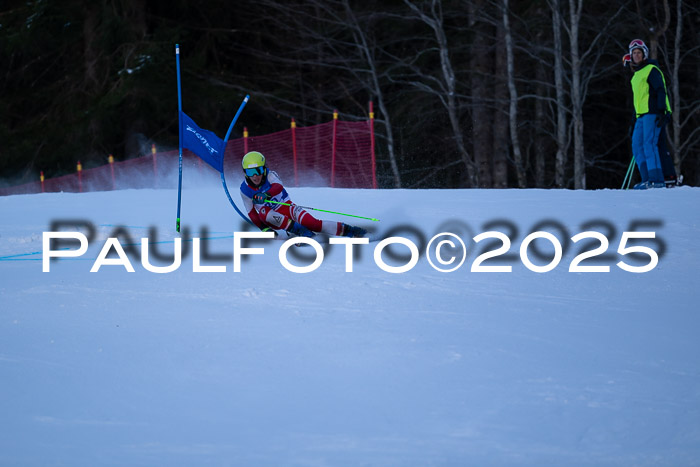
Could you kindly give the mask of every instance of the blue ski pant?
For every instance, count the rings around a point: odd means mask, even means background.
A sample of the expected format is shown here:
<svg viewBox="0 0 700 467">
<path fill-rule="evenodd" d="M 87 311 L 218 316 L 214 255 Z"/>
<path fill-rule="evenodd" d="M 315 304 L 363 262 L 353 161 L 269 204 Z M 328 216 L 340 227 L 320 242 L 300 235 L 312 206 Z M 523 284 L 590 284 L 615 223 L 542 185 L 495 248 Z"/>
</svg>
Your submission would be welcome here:
<svg viewBox="0 0 700 467">
<path fill-rule="evenodd" d="M 654 114 L 646 114 L 637 118 L 632 137 L 632 150 L 643 181 L 658 182 L 663 182 L 664 178 L 662 170 L 658 148 L 658 141 L 661 129 L 656 126 L 657 116 Z"/>
</svg>

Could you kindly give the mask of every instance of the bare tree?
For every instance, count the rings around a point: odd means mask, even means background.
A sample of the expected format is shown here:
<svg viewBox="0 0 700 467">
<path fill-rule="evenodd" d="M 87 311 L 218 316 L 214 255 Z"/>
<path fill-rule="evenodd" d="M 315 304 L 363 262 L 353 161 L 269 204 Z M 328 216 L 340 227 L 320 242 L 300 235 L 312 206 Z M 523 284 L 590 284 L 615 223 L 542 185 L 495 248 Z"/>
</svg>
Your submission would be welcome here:
<svg viewBox="0 0 700 467">
<path fill-rule="evenodd" d="M 599 47 L 600 43 L 611 40 L 609 32 L 613 24 L 624 10 L 624 4 L 620 5 L 617 10 L 608 15 L 606 23 L 597 25 L 594 31 L 587 34 L 588 48 L 581 47 L 580 37 L 582 22 L 586 18 L 583 14 L 583 0 L 568 0 L 568 22 L 563 21 L 562 6 L 559 0 L 549 0 L 549 5 L 552 12 L 553 33 L 554 68 L 557 109 L 556 129 L 557 159 L 555 176 L 557 186 L 566 186 L 565 170 L 568 166 L 567 148 L 569 143 L 566 135 L 568 131 L 567 113 L 570 114 L 573 137 L 574 175 L 574 189 L 586 189 L 586 168 L 588 163 L 585 151 L 584 117 L 583 113 L 589 86 L 593 79 L 608 72 L 608 68 L 597 66 L 605 47 Z M 561 28 L 566 31 L 569 41 L 569 50 L 564 54 L 564 43 L 561 36 Z M 570 99 L 570 106 L 567 106 L 565 83 L 569 83 L 568 95 Z M 568 56 L 568 61 L 563 57 Z"/>
<path fill-rule="evenodd" d="M 510 135 L 514 158 L 516 173 L 519 187 L 523 188 L 527 186 L 526 176 L 521 149 L 518 136 L 518 93 L 515 85 L 514 68 L 513 42 L 509 18 L 509 0 L 503 0 L 502 16 L 504 28 L 507 56 L 507 76 L 510 101 L 509 109 Z"/>
<path fill-rule="evenodd" d="M 556 144 L 557 146 L 555 168 L 555 182 L 556 186 L 561 188 L 566 186 L 566 171 L 568 156 L 567 126 L 566 97 L 564 78 L 565 74 L 563 57 L 562 24 L 561 8 L 559 0 L 550 0 L 550 7 L 552 11 L 553 38 L 554 56 L 554 82 L 556 97 Z"/>
<path fill-rule="evenodd" d="M 386 80 L 378 57 L 383 53 L 381 45 L 374 38 L 372 31 L 376 19 L 381 17 L 381 13 L 370 12 L 366 14 L 359 12 L 346 0 L 306 0 L 302 5 L 276 0 L 261 0 L 260 4 L 270 15 L 265 18 L 266 26 L 274 25 L 277 31 L 285 31 L 294 39 L 273 52 L 252 48 L 246 51 L 254 55 L 264 54 L 266 60 L 284 67 L 292 67 L 298 70 L 311 69 L 314 76 L 310 77 L 300 70 L 295 85 L 295 92 L 304 96 L 305 100 L 285 98 L 279 92 L 280 84 L 276 82 L 277 92 L 260 92 L 256 94 L 275 104 L 281 103 L 319 114 L 321 107 L 327 113 L 335 108 L 339 93 L 365 110 L 367 101 L 357 101 L 357 95 L 363 93 L 376 100 L 380 116 L 374 121 L 384 126 L 386 146 L 394 187 L 398 188 L 402 186 L 401 174 L 398 162 L 392 122 L 392 110 L 388 104 L 384 87 Z M 218 79 L 215 84 L 228 86 Z"/>
<path fill-rule="evenodd" d="M 535 113 L 534 128 L 531 134 L 534 140 L 535 152 L 535 186 L 544 188 L 545 184 L 546 154 L 548 145 L 546 131 L 545 133 L 546 122 L 545 99 L 535 99 Z M 536 66 L 536 75 L 537 79 L 536 90 L 537 94 L 545 97 L 547 93 L 545 84 L 547 79 L 546 71 L 543 63 L 539 62 Z"/>
<path fill-rule="evenodd" d="M 681 66 L 685 59 L 692 57 L 697 58 L 700 44 L 689 47 L 684 47 L 684 32 L 683 28 L 684 8 L 684 0 L 677 0 L 675 9 L 676 15 L 676 23 L 673 53 L 673 60 L 671 70 L 672 119 L 672 145 L 674 149 L 674 163 L 677 174 L 681 172 L 682 164 L 689 154 L 691 148 L 699 143 L 700 137 L 700 128 L 694 119 L 700 112 L 700 99 L 683 99 L 681 92 Z M 683 131 L 687 127 L 691 128 L 683 140 Z M 695 14 L 699 13 L 696 8 Z"/>
<path fill-rule="evenodd" d="M 508 94 L 507 86 L 502 83 L 503 77 L 507 76 L 507 56 L 505 48 L 505 30 L 502 20 L 497 23 L 497 38 L 495 52 L 494 100 L 493 123 L 493 170 L 494 188 L 506 188 L 508 184 Z"/>
<path fill-rule="evenodd" d="M 472 101 L 472 151 L 478 170 L 478 187 L 493 187 L 492 165 L 494 158 L 492 143 L 493 139 L 492 120 L 493 111 L 489 106 L 489 98 L 492 92 L 492 83 L 494 55 L 493 48 L 490 43 L 492 26 L 486 18 L 482 18 L 482 12 L 489 5 L 485 0 L 476 0 L 469 3 L 469 28 L 473 33 L 473 41 L 470 48 L 470 81 Z"/>
<path fill-rule="evenodd" d="M 670 24 L 671 15 L 668 0 L 662 0 L 662 6 L 664 13 L 663 22 L 659 25 L 656 24 L 644 14 L 639 0 L 635 0 L 637 11 L 637 16 L 643 31 L 648 31 L 650 35 L 649 40 L 650 50 L 649 48 L 650 57 L 654 59 L 658 57 L 659 38 L 663 36 L 667 30 Z M 655 5 L 658 2 L 654 2 Z"/>
<path fill-rule="evenodd" d="M 348 26 L 352 31 L 352 36 L 354 40 L 354 44 L 365 61 L 366 68 L 361 74 L 365 74 L 368 88 L 377 99 L 383 122 L 385 127 L 387 144 L 387 150 L 394 180 L 394 188 L 401 188 L 402 185 L 400 173 L 395 152 L 395 148 L 392 124 L 391 123 L 391 114 L 388 108 L 381 81 L 381 73 L 378 66 L 376 54 L 377 44 L 370 41 L 369 36 L 365 28 L 369 25 L 366 21 L 363 25 L 358 19 L 348 0 L 343 0 L 343 4 L 348 22 Z M 359 78 L 357 70 L 353 70 L 353 74 Z"/>
<path fill-rule="evenodd" d="M 459 112 L 460 107 L 457 96 L 457 83 L 452 63 L 450 57 L 447 36 L 444 26 L 441 0 L 432 0 L 427 14 L 410 0 L 404 0 L 405 4 L 410 8 L 418 19 L 431 28 L 434 34 L 438 49 L 441 73 L 441 79 L 437 83 L 433 80 L 434 87 L 420 81 L 413 81 L 412 84 L 437 96 L 447 112 L 456 145 L 466 170 L 468 186 L 474 187 L 478 185 L 478 172 L 475 162 L 467 150 L 464 140 L 464 134 L 460 123 Z"/>
<path fill-rule="evenodd" d="M 675 148 L 674 153 L 674 164 L 676 172 L 679 173 L 681 164 L 681 147 L 680 106 L 681 102 L 680 97 L 680 86 L 679 79 L 681 44 L 683 32 L 682 9 L 683 0 L 676 0 L 676 26 L 674 44 L 674 56 L 672 72 L 672 79 L 673 111 L 672 115 L 673 131 L 672 146 Z"/>
<path fill-rule="evenodd" d="M 569 30 L 572 81 L 571 88 L 572 112 L 574 136 L 574 183 L 575 189 L 586 189 L 585 168 L 584 137 L 583 106 L 583 96 L 581 78 L 581 61 L 579 49 L 579 27 L 581 19 L 581 13 L 583 5 L 583 0 L 569 0 Z"/>
</svg>

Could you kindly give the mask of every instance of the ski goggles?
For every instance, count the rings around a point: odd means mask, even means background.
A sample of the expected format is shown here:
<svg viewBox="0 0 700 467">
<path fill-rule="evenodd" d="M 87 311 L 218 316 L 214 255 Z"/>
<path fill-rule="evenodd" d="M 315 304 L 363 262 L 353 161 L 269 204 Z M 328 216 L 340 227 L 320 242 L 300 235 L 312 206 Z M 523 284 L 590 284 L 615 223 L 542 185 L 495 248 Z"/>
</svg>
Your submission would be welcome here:
<svg viewBox="0 0 700 467">
<path fill-rule="evenodd" d="M 630 42 L 630 43 L 628 47 L 629 51 L 635 48 L 646 48 L 646 44 L 640 39 L 635 39 Z"/>
<path fill-rule="evenodd" d="M 251 177 L 257 175 L 263 175 L 264 173 L 264 167 L 257 167 L 255 168 L 250 168 L 244 169 L 246 176 Z"/>
</svg>

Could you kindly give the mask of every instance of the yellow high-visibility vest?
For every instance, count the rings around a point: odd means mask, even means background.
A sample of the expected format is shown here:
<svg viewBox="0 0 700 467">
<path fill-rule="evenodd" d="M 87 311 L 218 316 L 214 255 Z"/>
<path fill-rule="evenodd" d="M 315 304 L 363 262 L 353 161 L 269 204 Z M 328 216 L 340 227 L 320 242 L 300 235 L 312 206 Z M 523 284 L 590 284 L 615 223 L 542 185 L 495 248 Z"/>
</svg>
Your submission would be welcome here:
<svg viewBox="0 0 700 467">
<path fill-rule="evenodd" d="M 665 90 L 666 88 L 665 79 L 660 69 L 656 66 L 652 64 L 648 64 L 647 66 L 635 72 L 631 79 L 631 83 L 634 96 L 634 104 L 637 117 L 649 113 L 649 103 L 650 87 L 648 81 L 648 77 L 652 69 L 657 69 L 661 75 Z M 666 93 L 666 111 L 671 114 L 671 108 L 667 90 Z"/>
</svg>

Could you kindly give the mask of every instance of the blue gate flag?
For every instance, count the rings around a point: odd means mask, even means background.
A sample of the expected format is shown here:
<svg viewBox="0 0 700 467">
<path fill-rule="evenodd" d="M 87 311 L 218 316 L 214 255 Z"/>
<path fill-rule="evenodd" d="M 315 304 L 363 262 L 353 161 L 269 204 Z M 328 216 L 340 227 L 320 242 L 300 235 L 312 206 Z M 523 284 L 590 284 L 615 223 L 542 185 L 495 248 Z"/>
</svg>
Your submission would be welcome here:
<svg viewBox="0 0 700 467">
<path fill-rule="evenodd" d="M 223 164 L 225 147 L 225 143 L 211 131 L 202 129 L 187 115 L 181 111 L 182 138 L 182 147 L 189 149 L 215 169 L 223 174 Z"/>
</svg>

